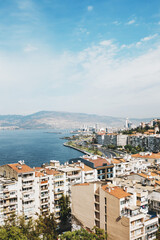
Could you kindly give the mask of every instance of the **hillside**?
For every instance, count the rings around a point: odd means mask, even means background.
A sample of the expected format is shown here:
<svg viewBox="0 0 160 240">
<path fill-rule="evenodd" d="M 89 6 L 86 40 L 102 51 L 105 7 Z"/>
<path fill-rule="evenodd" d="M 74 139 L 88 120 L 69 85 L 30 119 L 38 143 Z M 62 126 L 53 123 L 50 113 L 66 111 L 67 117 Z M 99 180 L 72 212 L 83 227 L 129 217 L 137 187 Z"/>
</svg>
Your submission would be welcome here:
<svg viewBox="0 0 160 240">
<path fill-rule="evenodd" d="M 50 111 L 41 111 L 36 113 L 24 116 L 22 115 L 0 115 L 0 127 L 16 127 L 25 129 L 30 128 L 30 129 L 45 128 L 75 128 L 80 127 L 85 124 L 88 125 L 95 125 L 96 123 L 101 125 L 102 126 L 106 126 L 123 127 L 125 123 L 125 118 L 121 118 L 108 116 L 100 116 L 95 114 L 73 113 L 66 112 Z M 137 124 L 142 121 L 148 122 L 153 118 L 143 119 L 139 119 L 133 118 L 135 119 L 130 119 L 133 123 Z"/>
</svg>

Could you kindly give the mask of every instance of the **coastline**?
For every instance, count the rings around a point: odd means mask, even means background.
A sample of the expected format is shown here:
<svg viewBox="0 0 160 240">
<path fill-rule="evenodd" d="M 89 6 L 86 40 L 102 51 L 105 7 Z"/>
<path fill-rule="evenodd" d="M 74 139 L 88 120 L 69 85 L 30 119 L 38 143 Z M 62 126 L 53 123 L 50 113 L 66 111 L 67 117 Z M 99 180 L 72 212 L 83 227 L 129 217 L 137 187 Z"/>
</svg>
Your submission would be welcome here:
<svg viewBox="0 0 160 240">
<path fill-rule="evenodd" d="M 86 155 L 92 155 L 90 153 L 82 150 L 78 148 L 71 146 L 66 143 L 63 143 L 63 146 L 71 148 L 83 153 Z"/>
</svg>

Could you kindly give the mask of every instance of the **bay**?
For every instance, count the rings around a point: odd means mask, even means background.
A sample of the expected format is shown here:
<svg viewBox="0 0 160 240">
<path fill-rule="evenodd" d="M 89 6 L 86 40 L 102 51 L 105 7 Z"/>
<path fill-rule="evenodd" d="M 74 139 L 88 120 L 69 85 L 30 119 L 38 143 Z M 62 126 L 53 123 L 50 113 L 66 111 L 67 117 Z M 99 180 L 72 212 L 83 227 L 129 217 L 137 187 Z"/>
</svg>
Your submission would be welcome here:
<svg viewBox="0 0 160 240">
<path fill-rule="evenodd" d="M 76 158 L 83 155 L 82 153 L 73 149 L 63 146 L 63 143 L 67 141 L 61 138 L 65 136 L 69 136 L 71 135 L 69 130 L 54 130 L 48 129 L 50 130 L 39 129 L 41 130 L 0 130 L 0 165 L 18 162 L 20 160 L 24 160 L 26 164 L 32 167 L 37 166 L 41 166 L 41 164 L 49 162 L 51 160 L 59 160 L 61 164 L 67 161 L 72 158 Z"/>
</svg>

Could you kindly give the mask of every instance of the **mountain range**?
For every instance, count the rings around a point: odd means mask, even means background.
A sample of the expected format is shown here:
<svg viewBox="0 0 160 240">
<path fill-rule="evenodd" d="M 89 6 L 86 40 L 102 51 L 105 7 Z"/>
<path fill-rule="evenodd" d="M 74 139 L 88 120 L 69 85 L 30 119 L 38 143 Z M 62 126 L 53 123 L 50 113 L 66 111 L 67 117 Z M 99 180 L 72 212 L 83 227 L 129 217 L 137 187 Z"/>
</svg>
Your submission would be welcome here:
<svg viewBox="0 0 160 240">
<path fill-rule="evenodd" d="M 60 128 L 78 128 L 83 126 L 84 125 L 91 126 L 95 126 L 93 125 L 98 124 L 103 127 L 123 127 L 125 124 L 125 118 L 114 117 L 110 116 L 102 116 L 94 114 L 76 113 L 65 112 L 51 111 L 42 111 L 27 115 L 0 115 L 0 128 L 12 128 L 33 129 L 43 128 L 45 129 L 49 128 L 53 129 Z M 130 121 L 137 125 L 138 124 L 143 121 L 145 122 L 149 122 L 152 118 L 140 118 L 142 119 L 135 118 L 131 118 Z"/>
</svg>

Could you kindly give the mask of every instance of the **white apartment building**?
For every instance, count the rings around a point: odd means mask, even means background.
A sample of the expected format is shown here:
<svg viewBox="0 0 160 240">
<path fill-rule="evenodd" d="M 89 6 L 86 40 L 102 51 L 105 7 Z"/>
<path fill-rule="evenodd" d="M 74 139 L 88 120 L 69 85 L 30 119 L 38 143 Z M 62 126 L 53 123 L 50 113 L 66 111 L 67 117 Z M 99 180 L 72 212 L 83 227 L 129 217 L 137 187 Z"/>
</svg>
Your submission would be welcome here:
<svg viewBox="0 0 160 240">
<path fill-rule="evenodd" d="M 159 219 L 159 224 L 160 222 L 160 188 L 158 189 L 157 189 L 149 193 L 148 200 L 149 198 L 149 206 L 152 211 L 156 212 Z"/>
<path fill-rule="evenodd" d="M 104 144 L 106 146 L 111 145 L 118 146 L 122 146 L 122 147 L 126 145 L 127 145 L 128 135 L 116 134 L 106 134 L 104 137 L 103 145 Z"/>
<path fill-rule="evenodd" d="M 126 175 L 130 175 L 130 173 L 138 173 L 140 171 L 146 170 L 151 164 L 150 162 L 146 162 L 145 159 L 140 158 L 136 159 L 126 155 L 124 158 L 117 158 L 111 159 L 111 161 L 114 165 L 115 171 L 115 177 Z"/>
<path fill-rule="evenodd" d="M 15 180 L 7 179 L 6 179 L 2 177 L 0 179 L 0 225 L 3 225 L 5 219 L 12 215 L 13 214 L 17 214 L 18 212 L 18 200 L 17 202 L 18 196 L 17 194 L 18 190 L 17 183 Z"/>
<path fill-rule="evenodd" d="M 79 162 L 72 164 L 60 165 L 59 161 L 52 161 L 50 165 L 43 168 L 39 167 L 31 168 L 22 161 L 19 162 L 14 164 L 7 164 L 0 167 L 0 176 L 1 174 L 0 183 L 0 224 L 3 224 L 6 217 L 10 216 L 13 213 L 20 215 L 24 214 L 25 219 L 36 218 L 38 214 L 45 214 L 49 212 L 51 213 L 54 212 L 55 217 L 58 223 L 59 222 L 60 212 L 59 204 L 59 200 L 63 195 L 71 195 L 71 185 L 78 183 L 88 182 L 97 180 L 97 170 L 87 166 L 84 164 Z"/>
<path fill-rule="evenodd" d="M 23 161 L 18 162 L 20 163 L 11 164 L 7 164 L 0 167 L 0 175 L 8 179 L 15 179 L 17 187 L 17 213 L 20 215 L 24 214 L 25 218 L 28 219 L 34 216 L 36 212 L 35 211 L 35 173 L 33 169 L 26 165 L 25 165 Z"/>
</svg>

